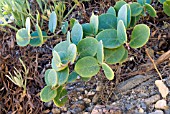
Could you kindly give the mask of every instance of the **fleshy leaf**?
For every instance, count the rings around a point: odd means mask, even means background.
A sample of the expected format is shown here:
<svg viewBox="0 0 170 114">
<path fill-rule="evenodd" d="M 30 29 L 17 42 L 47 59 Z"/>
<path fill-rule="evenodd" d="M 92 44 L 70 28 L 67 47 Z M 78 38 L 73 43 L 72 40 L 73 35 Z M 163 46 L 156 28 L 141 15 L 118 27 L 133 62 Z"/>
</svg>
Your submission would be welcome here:
<svg viewBox="0 0 170 114">
<path fill-rule="evenodd" d="M 51 70 L 46 72 L 49 74 L 44 76 L 46 76 L 45 79 L 47 83 L 47 86 L 52 86 L 53 87 L 57 85 L 58 81 L 58 79 L 56 71 L 53 69 L 49 69 Z"/>
<path fill-rule="evenodd" d="M 155 10 L 151 5 L 146 3 L 145 6 L 146 10 L 151 17 L 156 17 L 157 15 Z"/>
<path fill-rule="evenodd" d="M 68 99 L 67 92 L 67 90 L 61 86 L 57 89 L 57 94 L 55 98 L 53 100 L 54 104 L 59 107 L 60 107 L 64 106 Z"/>
<path fill-rule="evenodd" d="M 67 81 L 69 83 L 73 82 L 77 79 L 78 75 L 77 73 L 73 71 L 73 72 L 70 73 Z"/>
<path fill-rule="evenodd" d="M 44 38 L 43 40 L 43 35 L 41 30 L 38 24 L 36 24 L 36 29 L 38 33 L 38 36 L 40 40 L 40 41 L 42 45 Z"/>
<path fill-rule="evenodd" d="M 95 55 L 97 51 L 97 46 L 98 42 L 95 38 L 91 37 L 87 37 L 89 38 L 86 38 L 80 41 L 77 46 L 78 53 L 80 54 L 80 58 L 87 56 L 95 56 Z"/>
<path fill-rule="evenodd" d="M 27 29 L 23 28 L 19 30 L 18 30 L 16 34 L 16 40 L 18 45 L 21 46 L 25 46 L 29 44 L 30 40 L 30 34 L 29 34 Z"/>
<path fill-rule="evenodd" d="M 117 12 L 118 12 L 123 5 L 127 3 L 123 0 L 120 1 L 117 1 L 114 7 Z"/>
<path fill-rule="evenodd" d="M 68 41 L 64 41 L 59 43 L 54 47 L 54 50 L 58 52 L 62 51 L 67 52 L 67 50 L 70 44 Z"/>
<path fill-rule="evenodd" d="M 102 63 L 102 68 L 104 71 L 104 73 L 107 79 L 109 80 L 113 80 L 114 78 L 114 73 L 112 69 L 105 63 Z"/>
<path fill-rule="evenodd" d="M 53 50 L 52 54 L 53 52 L 53 57 L 54 61 L 52 61 L 56 63 L 54 64 L 58 67 L 60 67 L 62 65 L 60 57 L 57 51 Z"/>
<path fill-rule="evenodd" d="M 123 40 L 118 38 L 117 35 L 117 31 L 114 29 L 108 29 L 101 31 L 96 37 L 98 41 L 102 40 L 104 48 L 105 47 L 106 48 L 111 48 L 109 49 L 116 48 L 122 45 L 125 41 L 123 41 Z"/>
<path fill-rule="evenodd" d="M 108 64 L 115 64 L 120 62 L 124 55 L 125 51 L 125 50 L 124 46 L 121 46 L 115 49 L 104 49 L 105 62 Z"/>
<path fill-rule="evenodd" d="M 136 2 L 132 2 L 134 3 L 130 4 L 131 12 L 132 17 L 133 16 L 137 16 L 140 15 L 143 10 L 143 7 L 141 6 L 142 5 Z"/>
<path fill-rule="evenodd" d="M 49 86 L 50 84 L 48 80 L 48 75 L 51 69 L 49 69 L 45 71 L 45 77 L 44 75 L 46 85 Z"/>
<path fill-rule="evenodd" d="M 75 70 L 80 76 L 89 78 L 95 75 L 99 72 L 100 68 L 98 62 L 94 57 L 88 56 L 86 57 L 85 57 L 81 59 L 77 62 L 75 66 Z"/>
<path fill-rule="evenodd" d="M 99 20 L 97 15 L 93 15 L 95 14 L 93 12 L 92 15 L 90 18 L 90 24 L 91 24 L 93 28 L 93 32 L 95 36 L 98 32 Z"/>
<path fill-rule="evenodd" d="M 82 24 L 83 32 L 83 37 L 92 36 L 93 36 L 93 28 L 91 24 L 89 23 L 84 23 L 86 24 Z"/>
<path fill-rule="evenodd" d="M 76 58 L 77 50 L 77 48 L 75 44 L 70 44 L 70 46 L 68 48 L 67 52 L 67 56 L 69 60 L 71 63 L 72 64 L 73 64 Z"/>
<path fill-rule="evenodd" d="M 128 57 L 128 52 L 125 48 L 125 52 L 122 59 L 121 59 L 119 63 L 121 63 L 126 62 L 126 61 Z"/>
<path fill-rule="evenodd" d="M 102 64 L 104 59 L 104 51 L 103 44 L 102 40 L 98 43 L 97 50 L 97 59 L 100 64 Z"/>
<path fill-rule="evenodd" d="M 117 38 L 118 38 L 120 43 L 122 44 L 126 42 L 127 42 L 127 38 L 126 29 L 122 20 L 121 19 L 118 23 L 117 30 Z"/>
<path fill-rule="evenodd" d="M 28 17 L 27 16 L 25 25 L 28 32 L 29 34 L 30 32 L 31 26 L 30 22 L 30 18 Z"/>
<path fill-rule="evenodd" d="M 159 2 L 163 4 L 166 0 L 158 0 Z"/>
<path fill-rule="evenodd" d="M 41 40 L 39 36 L 38 37 L 38 32 L 36 31 L 31 33 L 31 37 L 37 37 L 35 38 L 30 39 L 30 45 L 33 46 L 40 46 L 41 44 Z M 43 36 L 47 36 L 47 33 L 44 31 L 42 31 L 43 38 L 43 42 L 44 42 L 48 39 Z"/>
<path fill-rule="evenodd" d="M 57 17 L 55 11 L 53 11 L 50 15 L 48 27 L 49 27 L 50 32 L 54 33 L 57 26 Z"/>
<path fill-rule="evenodd" d="M 170 0 L 166 0 L 163 4 L 163 9 L 166 15 L 167 14 L 169 17 L 170 15 Z"/>
<path fill-rule="evenodd" d="M 118 13 L 118 19 L 117 19 L 119 23 L 119 20 L 122 20 L 123 21 L 126 28 L 130 25 L 131 16 L 131 12 L 130 5 L 126 4 L 124 5 L 120 8 L 120 9 Z"/>
<path fill-rule="evenodd" d="M 82 27 L 79 23 L 75 23 L 72 29 L 71 34 L 71 39 L 73 43 L 77 45 L 82 39 L 83 37 L 83 31 Z"/>
<path fill-rule="evenodd" d="M 150 35 L 150 30 L 148 26 L 144 24 L 138 24 L 140 25 L 136 25 L 133 30 L 132 33 L 130 43 L 130 47 L 135 48 L 139 48 L 146 44 L 149 39 Z"/>
<path fill-rule="evenodd" d="M 68 30 L 68 25 L 69 27 L 68 21 L 66 21 L 62 23 L 62 25 L 61 29 L 63 34 L 66 34 Z"/>
<path fill-rule="evenodd" d="M 57 91 L 56 90 L 52 90 L 51 87 L 52 86 L 46 86 L 41 90 L 40 95 L 41 101 L 46 102 L 48 102 L 52 100 L 56 97 L 57 93 Z"/>
<path fill-rule="evenodd" d="M 117 17 L 111 14 L 103 14 L 99 16 L 99 30 L 110 29 L 116 29 L 117 25 Z"/>
<path fill-rule="evenodd" d="M 139 3 L 143 6 L 145 4 L 146 0 L 137 0 L 138 4 Z"/>
<path fill-rule="evenodd" d="M 111 7 L 107 10 L 107 14 L 111 14 L 115 16 L 116 16 L 116 12 L 114 8 L 115 7 L 109 6 Z"/>
<path fill-rule="evenodd" d="M 69 74 L 69 68 L 68 67 L 66 68 L 65 69 L 58 72 L 57 71 L 58 79 L 58 85 L 62 85 L 66 82 L 67 82 Z"/>
</svg>

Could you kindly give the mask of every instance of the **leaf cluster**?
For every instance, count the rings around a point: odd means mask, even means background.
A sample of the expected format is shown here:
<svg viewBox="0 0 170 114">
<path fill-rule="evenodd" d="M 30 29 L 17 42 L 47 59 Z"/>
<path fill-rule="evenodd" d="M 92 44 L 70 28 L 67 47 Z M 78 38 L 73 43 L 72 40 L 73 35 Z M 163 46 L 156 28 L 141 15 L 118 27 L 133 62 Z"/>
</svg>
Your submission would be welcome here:
<svg viewBox="0 0 170 114">
<path fill-rule="evenodd" d="M 117 64 L 117 63 L 121 64 L 127 60 L 128 56 L 128 51 L 126 48 L 126 46 L 136 49 L 141 47 L 145 45 L 149 39 L 150 35 L 150 30 L 148 26 L 144 24 L 140 24 L 136 25 L 137 20 L 136 19 L 137 17 L 139 21 L 139 18 L 145 13 L 146 9 L 149 14 L 154 17 L 156 16 L 155 12 L 151 10 L 153 6 L 150 6 L 149 1 L 145 2 L 137 1 L 139 2 L 133 2 L 132 4 L 128 4 L 124 1 L 118 1 L 114 7 L 110 7 L 107 12 L 98 16 L 93 13 L 91 17 L 89 23 L 80 24 L 77 20 L 74 19 L 70 20 L 70 24 L 71 32 L 67 31 L 67 40 L 57 43 L 52 52 L 53 54 L 52 62 L 51 63 L 52 69 L 48 69 L 45 74 L 45 81 L 47 86 L 42 90 L 40 96 L 43 102 L 47 102 L 51 100 L 58 106 L 63 106 L 66 101 L 66 91 L 64 88 L 64 84 L 72 82 L 76 80 L 77 76 L 81 76 L 82 78 L 87 80 L 94 76 L 98 74 L 98 72 L 102 70 L 108 80 L 114 80 L 114 72 L 109 65 Z M 127 34 L 127 28 L 134 27 L 130 36 L 131 36 L 128 41 Z M 62 97 L 63 95 L 65 100 L 61 103 L 60 100 Z M 65 92 L 63 93 L 57 89 L 61 88 Z M 69 66 L 73 66 L 73 71 L 71 71 Z M 60 103 L 63 105 L 59 105 Z"/>
</svg>

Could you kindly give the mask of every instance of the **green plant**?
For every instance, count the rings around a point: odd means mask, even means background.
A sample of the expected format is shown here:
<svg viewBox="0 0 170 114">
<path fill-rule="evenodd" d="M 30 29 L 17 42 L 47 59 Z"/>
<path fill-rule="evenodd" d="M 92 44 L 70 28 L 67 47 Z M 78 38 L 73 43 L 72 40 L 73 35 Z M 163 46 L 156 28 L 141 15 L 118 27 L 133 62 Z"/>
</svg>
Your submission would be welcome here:
<svg viewBox="0 0 170 114">
<path fill-rule="evenodd" d="M 159 2 L 163 4 L 163 9 L 166 15 L 167 14 L 169 17 L 170 15 L 170 0 L 158 0 Z"/>
<path fill-rule="evenodd" d="M 23 88 L 24 90 L 23 89 L 23 94 L 27 93 L 26 92 L 26 89 L 27 77 L 29 70 L 30 69 L 27 69 L 25 65 L 21 59 L 19 59 L 21 64 L 22 64 L 22 65 L 24 69 L 24 70 L 21 71 L 21 72 L 17 69 L 14 67 L 15 71 L 14 69 L 14 75 L 15 73 L 14 77 L 9 71 L 9 75 L 6 75 L 8 78 L 9 79 L 16 85 Z M 25 80 L 23 78 L 22 73 L 23 73 Z"/>
<path fill-rule="evenodd" d="M 51 63 L 52 69 L 48 69 L 45 73 L 45 79 L 46 85 L 40 93 L 41 101 L 47 102 L 53 100 L 57 106 L 63 106 L 68 99 L 67 94 L 65 87 L 66 84 L 75 81 L 78 75 L 82 77 L 83 79 L 87 80 L 96 75 L 97 75 L 100 70 L 103 70 L 105 75 L 107 79 L 112 80 L 114 79 L 114 71 L 108 66 L 117 63 L 121 64 L 127 60 L 128 56 L 128 51 L 124 45 L 125 45 L 129 48 L 139 48 L 146 44 L 150 36 L 150 30 L 148 26 L 144 24 L 139 24 L 134 26 L 131 36 L 130 41 L 128 40 L 127 35 L 127 30 L 131 25 L 132 22 L 134 24 L 132 17 L 142 15 L 142 11 L 143 11 L 147 4 L 145 2 L 144 6 L 138 3 L 134 3 L 137 4 L 139 10 L 134 11 L 132 6 L 123 1 L 121 1 L 116 3 L 115 7 L 110 7 L 106 13 L 99 16 L 93 14 L 93 12 L 89 23 L 81 24 L 75 20 L 70 23 L 72 27 L 71 32 L 67 31 L 67 40 L 59 43 L 55 46 L 52 52 L 53 57 Z M 72 65 L 74 69 L 69 70 Z"/>
</svg>

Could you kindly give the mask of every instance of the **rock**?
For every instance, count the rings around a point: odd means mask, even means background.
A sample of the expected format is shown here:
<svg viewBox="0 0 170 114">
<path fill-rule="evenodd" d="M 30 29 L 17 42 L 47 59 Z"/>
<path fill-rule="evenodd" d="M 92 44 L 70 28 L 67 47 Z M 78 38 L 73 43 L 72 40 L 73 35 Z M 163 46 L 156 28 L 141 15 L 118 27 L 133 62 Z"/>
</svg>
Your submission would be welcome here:
<svg viewBox="0 0 170 114">
<path fill-rule="evenodd" d="M 78 107 L 75 108 L 71 110 L 70 109 L 71 113 L 76 114 L 80 113 L 81 111 L 82 113 L 82 109 Z"/>
<path fill-rule="evenodd" d="M 78 98 L 79 100 L 83 99 L 83 96 L 79 96 Z"/>
<path fill-rule="evenodd" d="M 95 95 L 95 92 L 93 91 L 89 91 L 91 92 L 87 92 L 89 93 L 86 95 L 91 96 Z"/>
<path fill-rule="evenodd" d="M 61 112 L 59 108 L 53 108 L 52 111 L 53 114 L 60 114 L 60 112 Z"/>
<path fill-rule="evenodd" d="M 145 103 L 148 105 L 154 103 L 159 100 L 160 100 L 160 95 L 156 94 L 157 95 L 152 96 L 149 98 L 145 99 Z"/>
<path fill-rule="evenodd" d="M 139 108 L 139 113 L 144 113 L 144 110 L 141 108 Z"/>
<path fill-rule="evenodd" d="M 122 114 L 121 110 L 117 107 L 112 106 L 108 106 L 106 107 L 103 105 L 96 105 L 92 111 L 91 114 Z"/>
<path fill-rule="evenodd" d="M 92 101 L 90 99 L 86 98 L 83 99 L 86 104 L 88 104 Z"/>
<path fill-rule="evenodd" d="M 88 112 L 83 112 L 83 114 L 91 114 Z"/>
<path fill-rule="evenodd" d="M 147 105 L 143 102 L 141 102 L 140 106 L 145 112 L 147 109 Z"/>
<path fill-rule="evenodd" d="M 101 91 L 102 89 L 102 87 L 103 86 L 99 85 L 96 87 L 96 91 Z"/>
<path fill-rule="evenodd" d="M 164 110 L 165 114 L 170 114 L 170 109 L 166 109 L 168 110 Z"/>
<path fill-rule="evenodd" d="M 61 107 L 62 112 L 63 111 L 67 111 L 67 107 Z"/>
<path fill-rule="evenodd" d="M 96 103 L 98 101 L 99 97 L 98 93 L 97 95 L 96 93 L 92 100 L 93 103 Z"/>
<path fill-rule="evenodd" d="M 155 105 L 155 108 L 160 109 L 166 109 L 167 108 L 167 104 L 165 100 L 163 99 L 158 101 L 157 101 Z"/>
<path fill-rule="evenodd" d="M 53 102 L 52 101 L 44 103 L 45 106 L 49 108 L 52 107 Z"/>
<path fill-rule="evenodd" d="M 157 110 L 154 112 L 148 114 L 163 114 L 165 113 L 161 110 Z"/>
<path fill-rule="evenodd" d="M 81 92 L 85 90 L 84 89 L 83 87 L 81 88 L 76 88 L 76 90 Z"/>
<path fill-rule="evenodd" d="M 131 78 L 119 84 L 118 83 L 117 90 L 122 92 L 125 91 L 129 90 L 139 85 L 143 82 L 149 79 L 151 76 L 148 76 L 138 75 L 136 76 Z"/>
<path fill-rule="evenodd" d="M 125 106 L 126 110 L 130 110 L 135 107 L 134 105 L 130 104 L 125 104 Z"/>
<path fill-rule="evenodd" d="M 67 113 L 65 114 L 71 114 L 71 111 L 67 111 Z"/>
</svg>

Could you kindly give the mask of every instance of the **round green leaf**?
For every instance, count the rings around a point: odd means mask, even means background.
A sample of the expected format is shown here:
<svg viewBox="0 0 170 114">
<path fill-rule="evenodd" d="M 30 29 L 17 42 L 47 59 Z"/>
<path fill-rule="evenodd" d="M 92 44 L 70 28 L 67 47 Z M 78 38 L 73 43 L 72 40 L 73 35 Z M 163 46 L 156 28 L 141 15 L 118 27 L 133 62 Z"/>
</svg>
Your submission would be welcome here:
<svg viewBox="0 0 170 114">
<path fill-rule="evenodd" d="M 117 1 L 114 7 L 117 12 L 118 12 L 121 7 L 125 4 L 127 3 L 123 0 L 119 1 Z"/>
<path fill-rule="evenodd" d="M 143 10 L 143 7 L 141 6 L 142 5 L 136 2 L 132 2 L 134 3 L 130 4 L 131 12 L 131 16 L 136 16 L 140 15 Z"/>
<path fill-rule="evenodd" d="M 54 33 L 57 25 L 57 16 L 54 10 L 50 15 L 48 27 L 50 31 L 50 32 Z"/>
<path fill-rule="evenodd" d="M 136 25 L 133 30 L 132 32 L 131 39 L 129 45 L 130 43 L 130 47 L 135 48 L 139 48 L 146 44 L 150 36 L 150 30 L 148 26 L 144 24 L 138 24 L 140 25 Z"/>
<path fill-rule="evenodd" d="M 52 55 L 53 53 L 53 62 L 55 63 L 56 67 L 60 67 L 62 65 L 60 57 L 57 51 L 53 50 Z"/>
<path fill-rule="evenodd" d="M 104 49 L 105 61 L 107 64 L 114 64 L 119 63 L 121 59 L 122 59 L 125 52 L 125 50 L 124 46 L 121 46 L 115 49 Z"/>
<path fill-rule="evenodd" d="M 30 40 L 30 36 L 27 29 L 23 28 L 19 30 L 18 30 L 16 34 L 16 40 L 18 45 L 21 46 L 25 46 L 29 44 Z"/>
<path fill-rule="evenodd" d="M 166 15 L 167 14 L 169 17 L 170 15 L 170 0 L 166 0 L 163 4 L 163 9 Z"/>
<path fill-rule="evenodd" d="M 45 78 L 45 82 L 48 87 L 50 84 L 48 80 L 48 75 L 51 69 L 49 69 L 45 71 L 45 76 L 44 76 Z"/>
<path fill-rule="evenodd" d="M 53 100 L 54 104 L 58 107 L 60 107 L 64 106 L 68 99 L 67 92 L 67 90 L 61 86 L 57 89 L 57 95 Z"/>
<path fill-rule="evenodd" d="M 77 73 L 73 71 L 74 72 L 71 72 L 69 76 L 67 81 L 68 83 L 72 83 L 73 82 L 77 79 L 78 75 Z"/>
<path fill-rule="evenodd" d="M 54 50 L 58 52 L 62 51 L 67 52 L 67 50 L 70 44 L 69 41 L 65 41 L 58 43 L 54 48 Z"/>
<path fill-rule="evenodd" d="M 95 55 L 97 51 L 97 46 L 98 42 L 95 38 L 89 37 L 90 38 L 86 38 L 82 40 L 79 42 L 77 47 L 78 53 L 79 53 L 81 58 L 87 56 L 95 56 Z"/>
<path fill-rule="evenodd" d="M 155 9 L 149 4 L 145 3 L 145 6 L 146 10 L 151 17 L 156 17 L 157 15 Z"/>
<path fill-rule="evenodd" d="M 137 2 L 141 4 L 143 6 L 146 2 L 146 0 L 137 0 Z"/>
<path fill-rule="evenodd" d="M 112 69 L 105 63 L 102 63 L 102 68 L 104 71 L 104 73 L 107 79 L 109 80 L 113 80 L 114 78 L 114 73 Z"/>
<path fill-rule="evenodd" d="M 82 40 L 83 36 L 83 31 L 82 27 L 79 23 L 75 23 L 72 29 L 71 34 L 71 39 L 73 43 L 77 45 L 79 42 L 80 41 Z"/>
<path fill-rule="evenodd" d="M 93 32 L 95 36 L 98 32 L 99 20 L 97 15 L 93 15 L 95 14 L 93 12 L 92 15 L 90 18 L 90 24 L 91 24 L 93 28 Z"/>
<path fill-rule="evenodd" d="M 129 26 L 131 19 L 131 12 L 130 5 L 126 4 L 124 5 L 120 8 L 120 9 L 118 13 L 118 19 L 117 19 L 119 23 L 119 20 L 122 20 L 123 21 L 126 28 Z"/>
<path fill-rule="evenodd" d="M 122 41 L 122 39 L 119 39 L 117 36 L 117 31 L 114 29 L 107 29 L 102 31 L 96 36 L 96 37 L 98 41 L 102 40 L 103 44 L 104 47 L 107 48 L 116 48 L 123 44 L 125 41 Z"/>
<path fill-rule="evenodd" d="M 70 45 L 71 41 L 70 36 L 70 31 L 68 31 L 67 34 L 67 41 Z"/>
<path fill-rule="evenodd" d="M 67 56 L 69 60 L 71 63 L 72 64 L 73 64 L 76 58 L 77 50 L 77 48 L 75 44 L 70 44 L 70 46 L 68 48 L 67 52 Z"/>
<path fill-rule="evenodd" d="M 115 16 L 116 16 L 116 12 L 114 8 L 115 7 L 109 6 L 111 7 L 107 10 L 107 14 L 111 14 Z"/>
<path fill-rule="evenodd" d="M 30 45 L 33 46 L 40 46 L 41 44 L 41 40 L 39 36 L 38 37 L 38 32 L 36 31 L 32 33 L 31 32 L 31 37 L 37 37 L 35 38 L 30 39 Z M 47 36 L 47 33 L 44 31 L 42 31 L 42 35 L 45 36 Z M 43 41 L 46 41 L 47 38 L 43 37 Z"/>
<path fill-rule="evenodd" d="M 52 100 L 56 97 L 57 93 L 57 91 L 56 90 L 52 90 L 51 87 L 52 86 L 46 86 L 41 90 L 40 95 L 41 101 L 46 102 L 48 102 Z"/>
<path fill-rule="evenodd" d="M 125 48 L 125 52 L 122 59 L 121 59 L 119 63 L 121 63 L 126 62 L 126 61 L 128 57 L 128 52 Z"/>
<path fill-rule="evenodd" d="M 31 26 L 30 21 L 30 17 L 27 17 L 26 20 L 25 26 L 28 32 L 29 34 L 30 32 Z"/>
<path fill-rule="evenodd" d="M 111 14 L 103 14 L 99 16 L 99 29 L 100 31 L 106 29 L 116 29 L 117 25 L 117 17 Z"/>
<path fill-rule="evenodd" d="M 64 21 L 66 22 L 62 22 L 62 26 L 61 29 L 63 34 L 66 34 L 68 30 L 68 26 L 69 27 L 68 21 Z"/>
<path fill-rule="evenodd" d="M 53 87 L 57 85 L 58 79 L 56 71 L 54 69 L 50 69 L 50 71 L 47 71 L 48 75 L 45 75 L 45 81 L 47 85 L 48 86 L 52 86 Z"/>
<path fill-rule="evenodd" d="M 38 33 L 39 38 L 42 45 L 44 38 L 43 40 L 43 35 L 41 30 L 38 24 L 36 24 L 36 29 Z"/>
<path fill-rule="evenodd" d="M 75 70 L 80 76 L 85 77 L 91 77 L 95 75 L 99 72 L 100 68 L 98 64 L 98 62 L 94 57 L 88 56 L 86 57 L 85 57 L 81 59 L 77 62 L 75 66 Z"/>
<path fill-rule="evenodd" d="M 158 0 L 159 2 L 163 4 L 166 0 Z"/>
<path fill-rule="evenodd" d="M 151 4 L 152 2 L 152 0 L 146 0 L 146 3 Z"/>
<path fill-rule="evenodd" d="M 121 19 L 118 23 L 117 30 L 117 37 L 119 40 L 120 44 L 122 44 L 126 42 L 127 42 L 127 38 L 126 29 L 122 20 Z"/>
<path fill-rule="evenodd" d="M 93 36 L 93 28 L 91 24 L 87 23 L 83 24 L 82 23 L 83 33 L 83 37 L 92 36 Z"/>
<path fill-rule="evenodd" d="M 104 51 L 103 44 L 102 40 L 98 43 L 97 50 L 97 59 L 100 64 L 102 64 L 104 59 Z"/>
<path fill-rule="evenodd" d="M 58 78 L 58 85 L 62 85 L 66 82 L 67 82 L 69 74 L 69 68 L 68 67 L 63 70 L 57 72 Z"/>
</svg>

